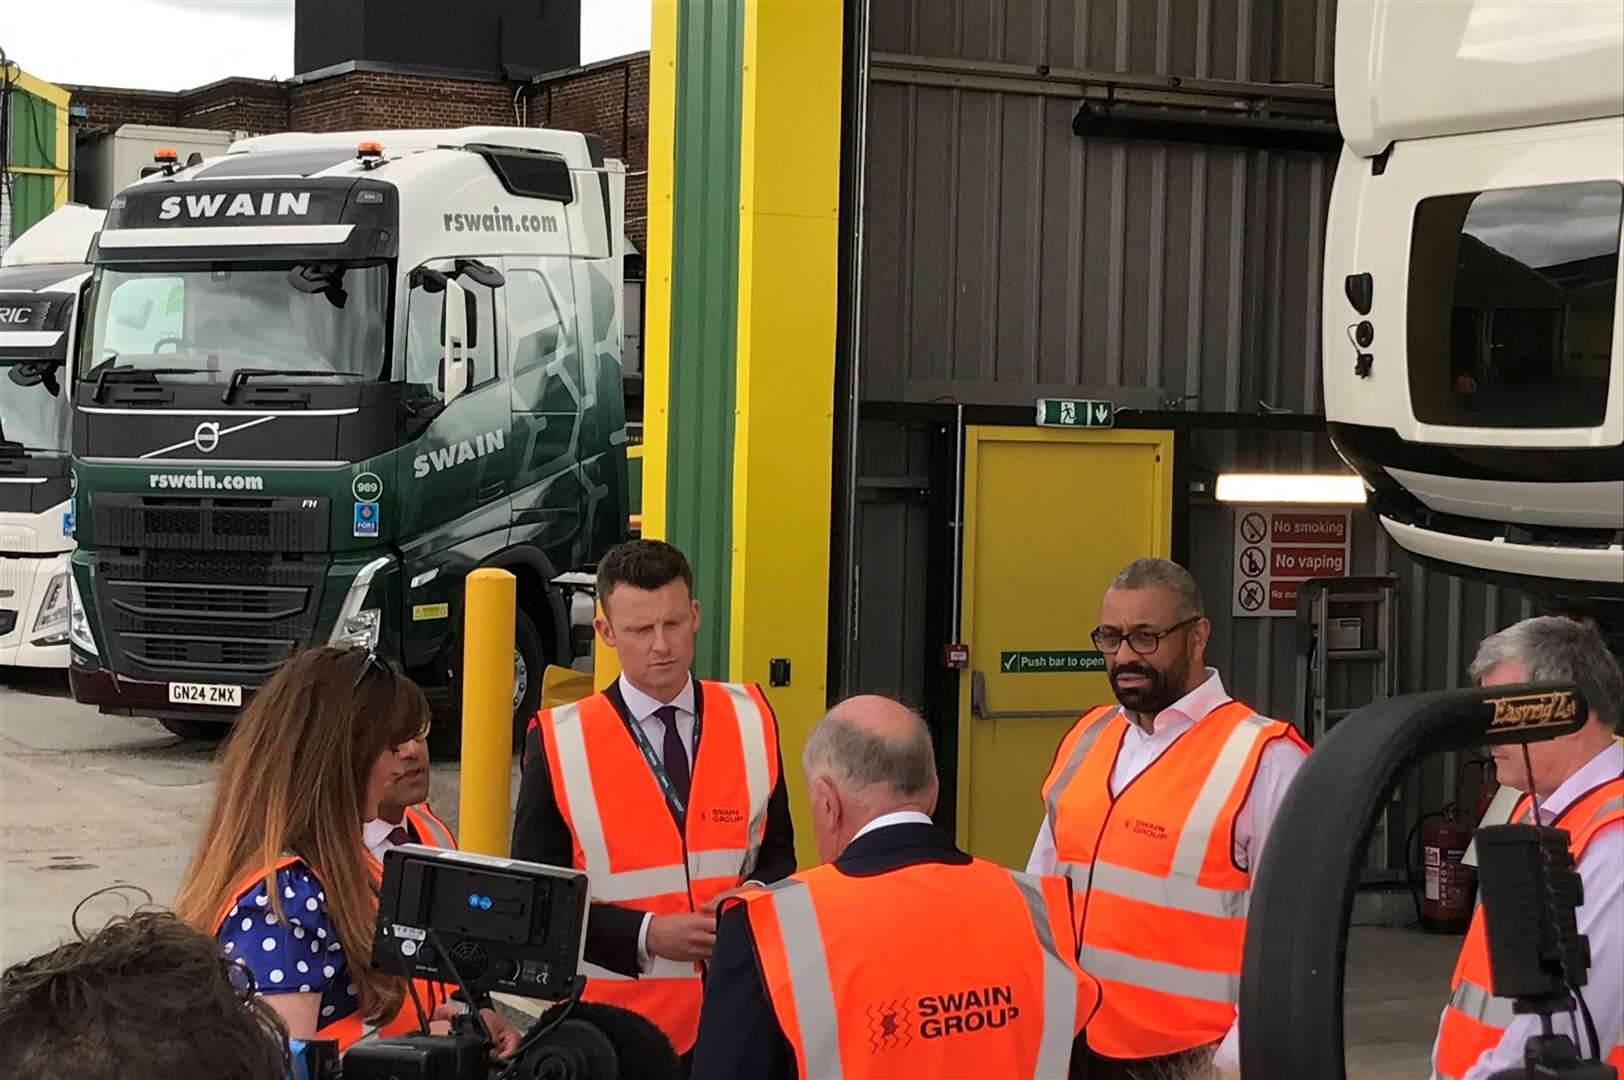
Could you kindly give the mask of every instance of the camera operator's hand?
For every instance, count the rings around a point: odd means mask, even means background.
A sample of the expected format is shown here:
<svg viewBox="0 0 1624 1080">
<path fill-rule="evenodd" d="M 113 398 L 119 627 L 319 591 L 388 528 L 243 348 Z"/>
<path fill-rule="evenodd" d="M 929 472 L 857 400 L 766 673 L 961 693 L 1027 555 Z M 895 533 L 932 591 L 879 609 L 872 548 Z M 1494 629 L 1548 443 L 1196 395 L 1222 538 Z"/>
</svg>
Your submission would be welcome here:
<svg viewBox="0 0 1624 1080">
<path fill-rule="evenodd" d="M 671 915 L 656 915 L 650 919 L 646 943 L 648 952 L 652 955 L 678 961 L 695 962 L 708 962 L 715 944 L 716 924 L 714 914 L 686 913 Z"/>
<path fill-rule="evenodd" d="M 494 1045 L 491 1054 L 492 1058 L 504 1058 L 509 1056 L 517 1049 L 523 1034 L 494 1009 L 482 1009 L 480 1013 L 494 1041 Z M 431 1032 L 442 1033 L 436 1030 L 445 1022 L 463 1011 L 464 1006 L 458 1002 L 447 1002 L 436 1009 L 433 1015 L 435 1023 L 431 1025 Z M 449 1032 L 449 1025 L 445 1025 L 446 1031 Z"/>
</svg>

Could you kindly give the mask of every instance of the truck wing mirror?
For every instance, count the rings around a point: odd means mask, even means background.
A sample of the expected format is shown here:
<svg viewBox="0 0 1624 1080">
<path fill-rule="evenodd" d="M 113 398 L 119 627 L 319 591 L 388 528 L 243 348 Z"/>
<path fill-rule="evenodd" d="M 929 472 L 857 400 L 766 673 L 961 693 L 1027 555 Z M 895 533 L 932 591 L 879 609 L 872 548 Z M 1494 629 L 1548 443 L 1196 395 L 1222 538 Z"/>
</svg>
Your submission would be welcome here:
<svg viewBox="0 0 1624 1080">
<path fill-rule="evenodd" d="M 476 259 L 456 259 L 454 265 L 454 274 L 466 277 L 477 284 L 490 288 L 497 288 L 505 285 L 505 276 L 497 269 Z"/>
<path fill-rule="evenodd" d="M 446 280 L 444 289 L 443 328 L 443 348 L 438 387 L 442 401 L 448 406 L 468 388 L 469 374 L 468 308 L 466 291 L 454 281 Z"/>
</svg>

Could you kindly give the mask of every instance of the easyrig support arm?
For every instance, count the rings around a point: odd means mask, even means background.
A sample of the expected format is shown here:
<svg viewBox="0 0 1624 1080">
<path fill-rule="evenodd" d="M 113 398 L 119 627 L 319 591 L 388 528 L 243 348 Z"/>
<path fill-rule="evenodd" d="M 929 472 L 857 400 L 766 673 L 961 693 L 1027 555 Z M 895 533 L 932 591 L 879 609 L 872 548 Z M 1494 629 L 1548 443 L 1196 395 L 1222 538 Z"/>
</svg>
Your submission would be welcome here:
<svg viewBox="0 0 1624 1080">
<path fill-rule="evenodd" d="M 1249 908 L 1239 1004 L 1242 1075 L 1260 1078 L 1313 1077 L 1323 1080 L 1345 1079 L 1343 1028 L 1343 981 L 1349 919 L 1361 864 L 1377 818 L 1401 776 L 1422 757 L 1441 751 L 1554 738 L 1580 729 L 1589 709 L 1576 687 L 1542 684 L 1426 693 L 1381 700 L 1342 720 L 1318 743 L 1287 791 L 1261 861 Z"/>
</svg>

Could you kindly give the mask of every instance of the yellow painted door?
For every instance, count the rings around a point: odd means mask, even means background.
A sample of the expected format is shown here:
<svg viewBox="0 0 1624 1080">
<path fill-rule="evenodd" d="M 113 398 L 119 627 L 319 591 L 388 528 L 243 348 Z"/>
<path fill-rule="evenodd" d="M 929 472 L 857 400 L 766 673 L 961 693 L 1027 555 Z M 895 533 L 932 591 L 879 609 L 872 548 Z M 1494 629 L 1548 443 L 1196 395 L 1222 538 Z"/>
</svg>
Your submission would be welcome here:
<svg viewBox="0 0 1624 1080">
<path fill-rule="evenodd" d="M 1013 867 L 1024 867 L 1042 817 L 1040 786 L 1060 739 L 1085 708 L 1112 699 L 1109 685 L 1088 634 L 1097 623 L 1099 597 L 1115 573 L 1136 557 L 1169 554 L 1173 440 L 1170 432 L 1114 430 L 1096 431 L 971 426 L 966 432 L 962 620 L 971 660 L 960 687 L 958 837 L 971 853 Z"/>
</svg>

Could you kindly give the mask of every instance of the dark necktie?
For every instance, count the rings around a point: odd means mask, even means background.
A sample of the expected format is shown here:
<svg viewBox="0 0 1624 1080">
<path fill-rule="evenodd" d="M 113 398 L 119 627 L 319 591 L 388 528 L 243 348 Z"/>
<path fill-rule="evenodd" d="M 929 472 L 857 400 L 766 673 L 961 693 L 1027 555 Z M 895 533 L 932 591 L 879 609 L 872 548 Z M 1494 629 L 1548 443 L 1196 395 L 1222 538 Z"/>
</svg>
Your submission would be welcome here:
<svg viewBox="0 0 1624 1080">
<path fill-rule="evenodd" d="M 667 704 L 657 709 L 655 715 L 664 722 L 663 756 L 665 773 L 685 807 L 689 796 L 691 776 L 687 752 L 677 727 L 677 708 Z"/>
<path fill-rule="evenodd" d="M 410 842 L 410 836 L 404 826 L 397 826 L 387 836 L 387 841 L 390 845 L 395 846 L 406 844 Z"/>
</svg>

